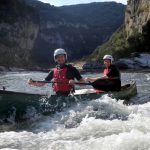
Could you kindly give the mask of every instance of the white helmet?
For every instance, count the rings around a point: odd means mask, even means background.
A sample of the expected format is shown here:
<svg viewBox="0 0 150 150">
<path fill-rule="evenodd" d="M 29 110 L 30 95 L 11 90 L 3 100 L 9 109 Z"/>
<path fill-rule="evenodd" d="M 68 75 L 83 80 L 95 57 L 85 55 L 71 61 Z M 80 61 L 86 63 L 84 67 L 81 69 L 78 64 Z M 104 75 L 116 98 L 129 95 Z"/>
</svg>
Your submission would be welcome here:
<svg viewBox="0 0 150 150">
<path fill-rule="evenodd" d="M 112 63 L 114 60 L 112 56 L 110 55 L 105 55 L 103 58 L 104 61 L 106 59 L 111 60 Z"/>
<path fill-rule="evenodd" d="M 61 48 L 58 49 L 57 48 L 54 52 L 54 59 L 56 62 L 56 56 L 61 55 L 65 55 L 67 61 L 67 54 L 65 50 Z"/>
</svg>

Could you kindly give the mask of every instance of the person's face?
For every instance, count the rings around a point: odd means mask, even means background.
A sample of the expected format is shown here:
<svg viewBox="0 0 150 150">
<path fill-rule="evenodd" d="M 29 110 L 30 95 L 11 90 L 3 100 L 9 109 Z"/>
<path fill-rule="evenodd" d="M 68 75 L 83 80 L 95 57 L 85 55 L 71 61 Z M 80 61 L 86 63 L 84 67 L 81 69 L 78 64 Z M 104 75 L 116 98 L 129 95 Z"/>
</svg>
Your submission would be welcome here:
<svg viewBox="0 0 150 150">
<path fill-rule="evenodd" d="M 60 64 L 60 65 L 65 63 L 66 61 L 65 55 L 61 54 L 63 55 L 57 55 L 56 58 L 55 58 L 57 63 Z"/>
<path fill-rule="evenodd" d="M 104 64 L 107 68 L 108 67 L 111 65 L 111 60 L 107 59 L 104 60 Z"/>
</svg>

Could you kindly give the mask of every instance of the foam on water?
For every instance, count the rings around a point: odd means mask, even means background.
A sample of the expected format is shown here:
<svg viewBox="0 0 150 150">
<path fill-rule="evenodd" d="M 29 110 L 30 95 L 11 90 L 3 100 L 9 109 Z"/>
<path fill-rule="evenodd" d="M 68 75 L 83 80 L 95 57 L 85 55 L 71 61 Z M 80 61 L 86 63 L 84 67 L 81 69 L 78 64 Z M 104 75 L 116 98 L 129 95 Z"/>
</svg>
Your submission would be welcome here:
<svg viewBox="0 0 150 150">
<path fill-rule="evenodd" d="M 150 74 L 146 74 L 147 80 L 150 80 Z"/>
<path fill-rule="evenodd" d="M 123 105 L 123 101 L 117 101 L 111 98 L 106 95 L 98 99 L 89 101 L 79 102 L 78 105 L 66 109 L 51 116 L 42 116 L 36 121 L 30 124 L 30 126 L 24 131 L 19 130 L 8 132 L 7 129 L 3 132 L 0 133 L 0 149 L 35 150 L 90 150 L 150 150 L 150 113 L 149 76 L 148 72 L 147 74 L 139 73 L 141 74 L 132 73 L 134 74 L 122 74 L 124 80 L 129 80 L 133 78 L 137 81 L 138 91 L 138 96 L 134 98 L 134 105 L 127 106 Z M 10 79 L 11 87 L 9 88 L 14 88 L 16 82 L 17 82 L 18 87 L 26 86 L 22 90 L 28 86 L 19 81 L 21 78 L 12 77 L 8 75 L 7 79 Z M 40 79 L 46 75 L 40 74 L 38 77 L 38 73 L 32 74 L 27 74 L 25 73 L 22 77 L 24 81 L 30 77 Z M 42 89 L 37 90 L 37 88 L 29 88 L 28 90 L 36 91 L 40 91 Z M 16 81 L 12 80 L 16 78 Z M 46 89 L 43 90 L 45 93 Z"/>
<path fill-rule="evenodd" d="M 34 150 L 40 149 L 45 150 L 49 149 L 50 150 L 81 150 L 79 149 L 86 150 L 100 150 L 98 149 L 105 150 L 137 150 L 137 149 L 141 150 L 145 149 L 146 150 L 150 149 L 150 113 L 150 102 L 142 105 L 124 106 L 121 101 L 117 102 L 106 95 L 101 98 L 93 101 L 89 101 L 87 107 L 87 104 L 83 103 L 76 107 L 71 111 L 67 110 L 59 114 L 54 115 L 53 118 L 47 117 L 39 122 L 37 126 L 35 125 L 32 130 L 38 132 L 21 131 L 23 132 L 6 132 L 0 133 L 0 148 L 26 149 L 30 149 Z M 94 103 L 98 107 L 96 108 L 105 109 L 111 112 L 111 114 L 121 114 L 127 117 L 125 120 L 119 118 L 115 118 L 111 120 L 100 118 L 97 119 L 94 115 L 89 115 L 93 110 Z M 66 120 L 71 118 L 72 120 L 76 115 L 80 118 L 80 122 L 78 124 L 75 128 L 65 128 L 64 124 Z M 83 116 L 83 111 L 85 113 Z M 66 117 L 67 119 L 63 119 Z M 98 109 L 95 110 L 99 111 Z"/>
</svg>

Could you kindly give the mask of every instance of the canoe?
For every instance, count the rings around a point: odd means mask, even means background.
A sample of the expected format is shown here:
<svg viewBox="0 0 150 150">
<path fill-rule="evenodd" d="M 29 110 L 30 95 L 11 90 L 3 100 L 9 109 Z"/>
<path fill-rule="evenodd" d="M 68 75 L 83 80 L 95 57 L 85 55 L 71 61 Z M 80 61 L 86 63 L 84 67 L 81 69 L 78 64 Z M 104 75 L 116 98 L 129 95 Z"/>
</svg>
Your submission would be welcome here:
<svg viewBox="0 0 150 150">
<path fill-rule="evenodd" d="M 10 118 L 18 121 L 19 120 L 24 120 L 29 119 L 33 117 L 38 114 L 49 115 L 54 113 L 57 111 L 61 111 L 63 108 L 72 106 L 72 105 L 76 104 L 80 101 L 91 100 L 96 99 L 101 97 L 102 95 L 107 94 L 113 98 L 125 100 L 129 100 L 129 99 L 137 94 L 137 89 L 135 81 L 134 83 L 130 84 L 123 85 L 121 91 L 117 92 L 104 92 L 96 93 L 94 89 L 86 89 L 78 90 L 73 94 L 75 95 L 63 96 L 51 95 L 52 96 L 46 95 L 29 93 L 17 92 L 14 91 L 0 90 L 0 119 L 2 122 L 5 121 L 7 122 Z"/>
</svg>

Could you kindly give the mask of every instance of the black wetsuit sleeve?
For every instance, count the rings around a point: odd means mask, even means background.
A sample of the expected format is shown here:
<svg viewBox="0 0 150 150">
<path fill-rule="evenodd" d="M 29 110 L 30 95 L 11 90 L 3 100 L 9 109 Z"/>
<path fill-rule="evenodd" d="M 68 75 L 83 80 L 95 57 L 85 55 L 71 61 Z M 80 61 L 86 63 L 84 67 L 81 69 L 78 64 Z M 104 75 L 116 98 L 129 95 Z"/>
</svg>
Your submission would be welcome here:
<svg viewBox="0 0 150 150">
<path fill-rule="evenodd" d="M 46 75 L 45 81 L 51 81 L 53 78 L 54 71 L 50 71 L 47 76 Z"/>
<path fill-rule="evenodd" d="M 75 67 L 73 67 L 74 69 L 74 76 L 77 80 L 81 80 L 82 78 L 82 77 L 79 72 Z"/>
<path fill-rule="evenodd" d="M 107 75 L 108 77 L 112 77 L 120 79 L 120 73 L 117 67 L 116 66 L 112 66 L 109 68 L 110 70 Z"/>
<path fill-rule="evenodd" d="M 79 72 L 75 67 L 71 66 L 68 67 L 67 77 L 68 79 L 72 79 L 76 78 L 77 80 L 81 80 L 82 78 L 82 77 Z"/>
</svg>

